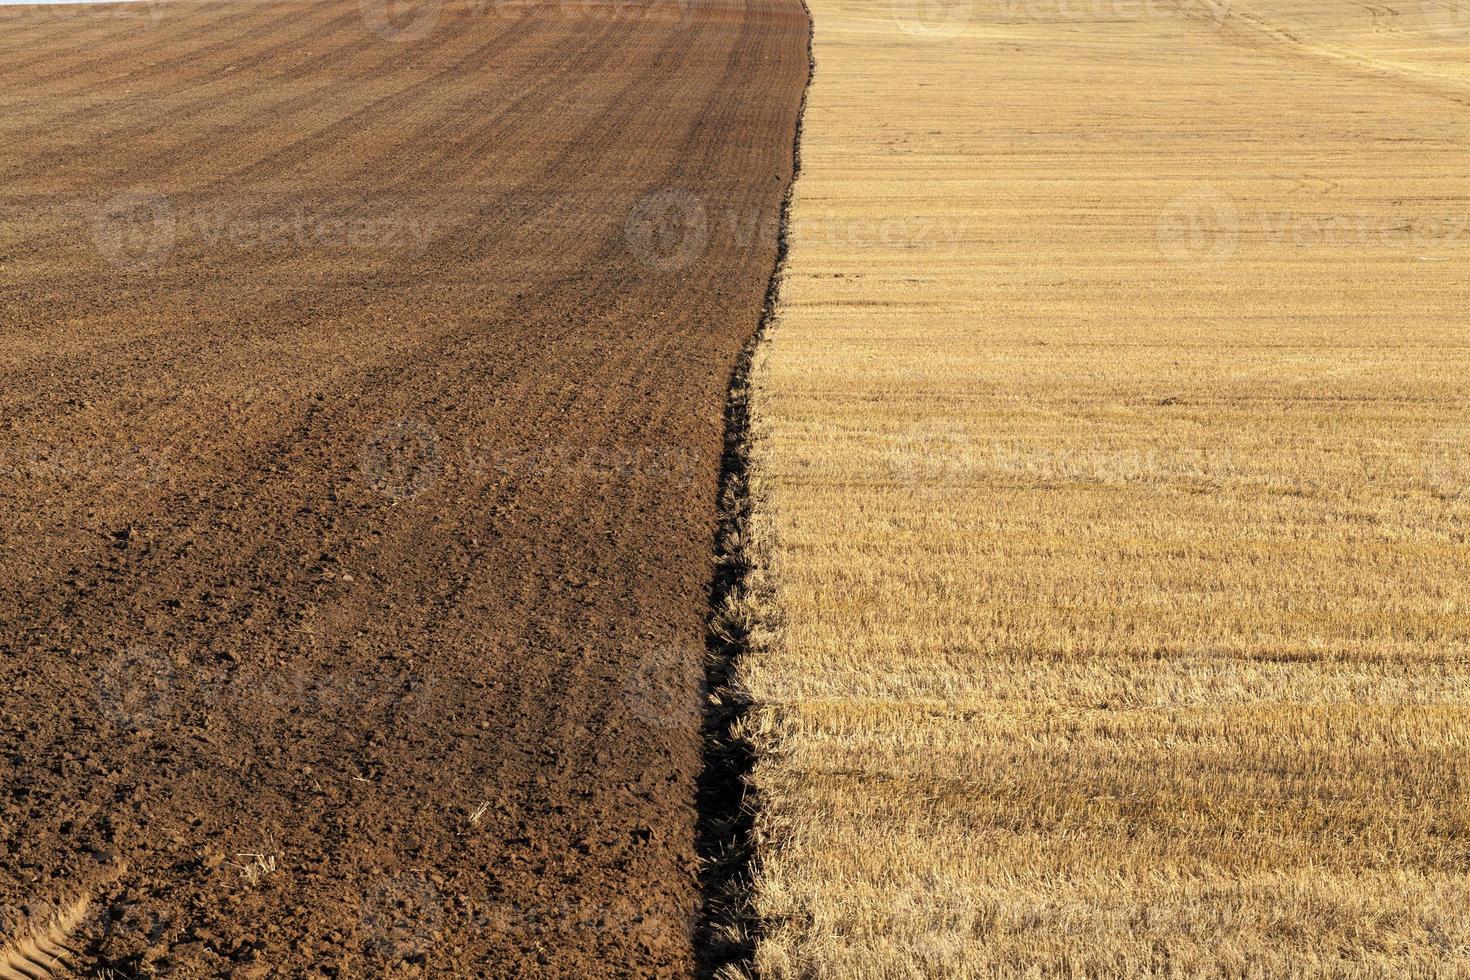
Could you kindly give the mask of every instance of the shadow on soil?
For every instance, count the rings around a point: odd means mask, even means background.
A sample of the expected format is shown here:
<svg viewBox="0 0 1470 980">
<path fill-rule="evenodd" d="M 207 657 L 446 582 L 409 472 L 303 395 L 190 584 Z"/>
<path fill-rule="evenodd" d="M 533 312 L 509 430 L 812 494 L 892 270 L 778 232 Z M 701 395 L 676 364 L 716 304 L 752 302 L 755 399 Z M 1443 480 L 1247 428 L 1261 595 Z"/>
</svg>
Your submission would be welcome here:
<svg viewBox="0 0 1470 980">
<path fill-rule="evenodd" d="M 802 0 L 807 26 L 808 73 L 796 119 L 791 180 L 782 199 L 777 249 L 760 322 L 732 369 L 726 413 L 719 502 L 720 522 L 715 542 L 716 568 L 710 591 L 710 617 L 703 725 L 703 766 L 697 789 L 698 822 L 695 841 L 701 862 L 702 907 L 696 930 L 696 976 L 751 975 L 759 924 L 750 910 L 749 894 L 757 859 L 753 845 L 754 795 L 746 782 L 755 761 L 751 745 L 735 734 L 750 702 L 734 683 L 738 663 L 750 650 L 749 583 L 753 567 L 747 531 L 754 503 L 749 492 L 750 382 L 756 355 L 774 319 L 789 248 L 789 219 L 793 188 L 801 172 L 801 140 L 809 93 L 816 66 L 813 47 L 813 23 L 809 6 Z"/>
</svg>

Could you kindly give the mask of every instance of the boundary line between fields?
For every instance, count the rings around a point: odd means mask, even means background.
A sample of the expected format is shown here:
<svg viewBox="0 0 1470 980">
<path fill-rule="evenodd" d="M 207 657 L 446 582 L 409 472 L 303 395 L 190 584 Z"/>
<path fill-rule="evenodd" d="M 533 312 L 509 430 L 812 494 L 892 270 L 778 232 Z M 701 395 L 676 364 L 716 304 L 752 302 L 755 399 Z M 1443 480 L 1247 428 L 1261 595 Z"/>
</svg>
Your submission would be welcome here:
<svg viewBox="0 0 1470 980">
<path fill-rule="evenodd" d="M 781 200 L 776 252 L 758 325 L 740 352 L 732 372 L 726 409 L 721 469 L 715 575 L 711 586 L 705 709 L 702 729 L 703 764 L 697 790 L 698 817 L 695 843 L 701 860 L 701 907 L 695 933 L 696 974 L 703 978 L 754 977 L 754 958 L 760 927 L 751 905 L 751 891 L 759 860 L 752 834 L 757 803 L 747 781 L 756 757 L 740 726 L 751 704 L 736 678 L 739 662 L 753 649 L 756 636 L 776 626 L 772 584 L 767 576 L 769 555 L 754 527 L 754 513 L 759 500 L 751 485 L 751 385 L 756 364 L 776 316 L 788 259 L 791 204 L 802 169 L 801 144 L 810 90 L 816 74 L 815 20 L 807 0 L 798 0 L 807 22 L 807 76 L 798 106 L 792 150 L 792 174 Z"/>
</svg>

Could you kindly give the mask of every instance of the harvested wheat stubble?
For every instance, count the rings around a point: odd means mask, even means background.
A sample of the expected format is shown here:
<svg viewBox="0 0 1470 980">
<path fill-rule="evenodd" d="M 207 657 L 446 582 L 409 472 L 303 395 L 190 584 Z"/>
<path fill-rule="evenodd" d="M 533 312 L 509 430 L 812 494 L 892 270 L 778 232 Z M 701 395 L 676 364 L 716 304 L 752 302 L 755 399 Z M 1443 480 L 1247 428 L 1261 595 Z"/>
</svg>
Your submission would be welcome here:
<svg viewBox="0 0 1470 980">
<path fill-rule="evenodd" d="M 806 65 L 807 20 L 797 3 L 487 4 L 227 3 L 205 1 L 61 14 L 0 10 L 0 674 L 0 910 L 54 901 L 120 860 L 128 870 L 100 891 L 79 936 L 100 966 L 163 975 L 680 976 L 693 971 L 695 781 L 701 763 L 698 705 L 724 404 L 732 361 L 761 314 Z"/>
<path fill-rule="evenodd" d="M 755 371 L 752 541 L 776 598 L 740 677 L 755 705 L 744 722 L 755 748 L 761 974 L 826 978 L 929 976 L 1465 976 L 1470 968 L 1470 325 L 1470 145 L 1466 139 L 1470 23 L 1432 2 L 1393 16 L 1332 3 L 881 4 L 817 0 L 815 60 L 779 315 Z"/>
</svg>

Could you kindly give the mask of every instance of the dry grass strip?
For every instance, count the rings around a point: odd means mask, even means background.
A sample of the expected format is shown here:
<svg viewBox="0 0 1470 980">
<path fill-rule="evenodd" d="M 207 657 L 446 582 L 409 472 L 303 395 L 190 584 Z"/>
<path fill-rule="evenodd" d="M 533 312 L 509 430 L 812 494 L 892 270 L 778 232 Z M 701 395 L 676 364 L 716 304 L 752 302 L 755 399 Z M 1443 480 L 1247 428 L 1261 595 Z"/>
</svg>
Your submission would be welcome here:
<svg viewBox="0 0 1470 980">
<path fill-rule="evenodd" d="M 816 0 L 816 54 L 781 312 L 754 373 L 751 543 L 772 596 L 738 679 L 754 705 L 742 724 L 756 749 L 758 970 L 767 977 L 1073 976 L 1470 977 L 1470 326 L 1470 154 L 1465 117 L 1470 16 L 1434 0 L 1393 12 L 1324 2 L 884 3 Z"/>
</svg>

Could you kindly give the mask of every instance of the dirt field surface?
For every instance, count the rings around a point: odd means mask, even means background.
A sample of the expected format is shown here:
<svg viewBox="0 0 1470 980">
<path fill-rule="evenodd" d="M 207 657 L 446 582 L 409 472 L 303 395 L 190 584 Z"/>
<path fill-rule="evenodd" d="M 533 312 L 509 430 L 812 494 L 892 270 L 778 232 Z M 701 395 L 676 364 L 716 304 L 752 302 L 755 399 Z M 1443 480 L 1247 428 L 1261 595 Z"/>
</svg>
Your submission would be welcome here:
<svg viewBox="0 0 1470 980">
<path fill-rule="evenodd" d="M 1349 4 L 1334 0 L 814 2 L 815 58 L 778 315 L 756 361 L 752 415 L 755 585 L 765 610 L 739 674 L 755 704 L 742 722 L 755 747 L 761 976 L 848 979 L 870 977 L 1465 977 L 1470 969 L 1470 752 L 1470 141 L 1470 12 L 1463 3 Z"/>
<path fill-rule="evenodd" d="M 696 781 L 701 767 L 699 701 L 725 400 L 733 360 L 761 314 L 806 68 L 807 19 L 796 3 L 391 5 L 324 2 L 178 3 L 66 9 L 0 8 L 0 733 L 0 935 L 74 947 L 124 976 L 685 976 L 694 971 Z"/>
</svg>

